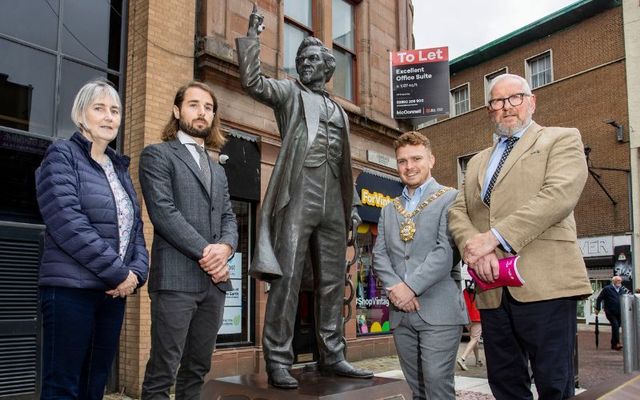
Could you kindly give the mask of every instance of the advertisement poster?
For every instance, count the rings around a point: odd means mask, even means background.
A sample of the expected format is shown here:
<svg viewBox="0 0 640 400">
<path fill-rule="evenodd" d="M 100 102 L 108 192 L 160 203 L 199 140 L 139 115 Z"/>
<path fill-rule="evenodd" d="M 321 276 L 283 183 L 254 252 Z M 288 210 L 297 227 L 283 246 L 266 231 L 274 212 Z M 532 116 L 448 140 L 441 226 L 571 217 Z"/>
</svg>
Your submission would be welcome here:
<svg viewBox="0 0 640 400">
<path fill-rule="evenodd" d="M 391 114 L 394 119 L 416 118 L 449 113 L 449 70 L 448 47 L 440 47 L 427 49 L 390 52 L 391 84 Z"/>
<path fill-rule="evenodd" d="M 242 307 L 229 307 L 225 306 L 222 325 L 219 331 L 219 334 L 237 334 L 241 333 L 242 313 L 241 314 Z"/>
<path fill-rule="evenodd" d="M 242 315 L 242 300 L 241 296 L 242 284 L 242 253 L 237 252 L 233 258 L 228 262 L 230 271 L 230 279 L 233 286 L 233 289 L 227 292 L 225 302 L 223 321 L 219 334 L 234 334 L 241 333 Z"/>
</svg>

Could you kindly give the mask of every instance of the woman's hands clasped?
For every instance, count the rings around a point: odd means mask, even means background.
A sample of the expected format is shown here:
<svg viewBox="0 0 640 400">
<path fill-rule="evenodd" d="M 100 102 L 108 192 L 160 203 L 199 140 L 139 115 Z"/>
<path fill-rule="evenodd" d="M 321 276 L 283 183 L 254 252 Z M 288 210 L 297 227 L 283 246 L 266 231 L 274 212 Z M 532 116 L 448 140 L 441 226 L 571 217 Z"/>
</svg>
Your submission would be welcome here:
<svg viewBox="0 0 640 400">
<path fill-rule="evenodd" d="M 113 298 L 120 297 L 124 298 L 129 295 L 133 293 L 137 287 L 139 283 L 137 276 L 133 272 L 129 271 L 127 278 L 122 282 L 114 289 L 106 291 L 106 294 L 112 296 Z"/>
</svg>

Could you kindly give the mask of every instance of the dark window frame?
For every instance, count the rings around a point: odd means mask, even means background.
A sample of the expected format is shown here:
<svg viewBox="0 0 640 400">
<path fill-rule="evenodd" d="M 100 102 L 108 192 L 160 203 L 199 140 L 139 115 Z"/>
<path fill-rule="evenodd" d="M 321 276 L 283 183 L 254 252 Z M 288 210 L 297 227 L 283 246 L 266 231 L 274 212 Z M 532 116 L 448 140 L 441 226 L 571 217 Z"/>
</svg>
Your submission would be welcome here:
<svg viewBox="0 0 640 400">
<path fill-rule="evenodd" d="M 118 0 L 120 4 L 112 5 L 109 0 L 109 17 L 115 14 L 120 17 L 120 57 L 118 70 L 109 67 L 109 54 L 107 54 L 107 66 L 101 66 L 78 57 L 69 55 L 64 53 L 62 39 L 64 27 L 64 8 L 65 2 L 61 0 L 56 11 L 58 16 L 57 42 L 55 50 L 5 33 L 0 33 L 0 40 L 5 40 L 12 43 L 56 57 L 54 84 L 54 92 L 51 107 L 53 114 L 51 125 L 51 135 L 44 132 L 32 132 L 1 125 L 0 129 L 8 133 L 30 136 L 48 140 L 52 142 L 58 138 L 57 132 L 58 122 L 58 112 L 61 106 L 60 102 L 61 94 L 61 84 L 62 64 L 67 61 L 86 67 L 98 70 L 109 78 L 111 76 L 117 78 L 117 89 L 120 95 L 123 106 L 122 115 L 122 122 L 118 136 L 113 144 L 118 150 L 122 147 L 125 117 L 125 81 L 127 56 L 128 6 L 129 0 Z"/>
</svg>

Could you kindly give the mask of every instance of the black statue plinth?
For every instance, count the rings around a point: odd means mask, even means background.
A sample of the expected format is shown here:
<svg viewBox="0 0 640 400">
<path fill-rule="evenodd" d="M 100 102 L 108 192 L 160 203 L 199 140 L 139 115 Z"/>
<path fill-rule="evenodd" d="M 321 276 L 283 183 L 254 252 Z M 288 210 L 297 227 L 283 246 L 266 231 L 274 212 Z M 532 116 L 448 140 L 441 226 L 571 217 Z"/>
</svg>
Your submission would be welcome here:
<svg viewBox="0 0 640 400">
<path fill-rule="evenodd" d="M 267 383 L 267 377 L 265 373 L 220 378 L 208 381 L 203 388 L 202 395 L 202 400 L 330 400 L 348 400 L 352 399 L 363 400 L 408 400 L 412 398 L 410 389 L 404 380 L 376 377 L 369 379 L 357 379 L 332 376 L 326 377 L 317 372 L 292 371 L 292 375 L 299 381 L 299 388 L 288 390 L 274 388 Z"/>
</svg>

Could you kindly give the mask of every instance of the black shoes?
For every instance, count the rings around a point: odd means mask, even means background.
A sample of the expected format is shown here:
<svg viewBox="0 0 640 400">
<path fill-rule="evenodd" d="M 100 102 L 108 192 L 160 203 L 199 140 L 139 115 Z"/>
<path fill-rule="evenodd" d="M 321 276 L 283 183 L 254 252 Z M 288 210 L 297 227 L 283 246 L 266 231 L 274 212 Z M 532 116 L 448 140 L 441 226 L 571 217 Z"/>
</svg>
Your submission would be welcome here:
<svg viewBox="0 0 640 400">
<path fill-rule="evenodd" d="M 268 373 L 268 384 L 273 386 L 277 388 L 286 389 L 294 389 L 298 388 L 298 382 L 290 373 L 288 369 L 283 368 L 279 368 L 272 371 Z"/>
<path fill-rule="evenodd" d="M 346 377 L 355 378 L 368 379 L 373 377 L 373 372 L 363 369 L 357 368 L 352 365 L 344 360 L 337 363 L 331 365 L 325 366 L 320 367 L 320 370 L 323 375 L 336 375 Z"/>
<path fill-rule="evenodd" d="M 355 367 L 346 361 L 344 360 L 334 364 L 320 367 L 320 371 L 323 376 L 330 376 L 335 375 L 344 377 L 355 378 L 368 379 L 373 377 L 373 372 Z M 282 389 L 294 389 L 298 388 L 298 381 L 293 377 L 288 369 L 284 368 L 278 368 L 268 372 L 268 384 L 274 387 Z"/>
</svg>

